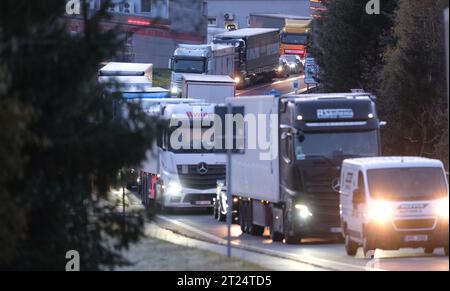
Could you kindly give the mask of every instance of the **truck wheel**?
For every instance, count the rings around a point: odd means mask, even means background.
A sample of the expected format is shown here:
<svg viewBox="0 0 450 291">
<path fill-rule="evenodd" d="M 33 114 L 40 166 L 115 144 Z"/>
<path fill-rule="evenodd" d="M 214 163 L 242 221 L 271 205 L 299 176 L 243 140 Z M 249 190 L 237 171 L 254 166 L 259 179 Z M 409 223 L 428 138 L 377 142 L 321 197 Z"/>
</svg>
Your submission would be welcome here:
<svg viewBox="0 0 450 291">
<path fill-rule="evenodd" d="M 247 233 L 247 229 L 246 228 L 247 224 L 246 223 L 246 219 L 245 214 L 246 216 L 246 210 L 245 203 L 242 201 L 240 201 L 239 208 L 240 209 L 239 214 L 239 219 L 241 231 L 244 233 Z"/>
<path fill-rule="evenodd" d="M 350 236 L 347 233 L 345 236 L 345 247 L 347 255 L 352 256 L 356 256 L 359 246 L 358 244 L 351 240 Z"/>
<path fill-rule="evenodd" d="M 285 243 L 289 245 L 297 245 L 301 244 L 301 237 L 297 235 L 285 235 Z"/>
<path fill-rule="evenodd" d="M 280 233 L 275 231 L 273 226 L 271 226 L 270 229 L 270 237 L 273 242 L 282 242 L 283 240 L 283 234 Z"/>
<path fill-rule="evenodd" d="M 427 254 L 433 254 L 435 250 L 435 248 L 431 247 L 427 247 L 424 249 L 424 253 Z"/>
<path fill-rule="evenodd" d="M 364 256 L 367 258 L 373 259 L 374 257 L 376 248 L 373 246 L 371 241 L 366 235 L 363 240 L 363 248 Z"/>
<path fill-rule="evenodd" d="M 252 229 L 251 227 L 252 231 L 251 234 L 254 236 L 262 236 L 265 230 L 265 227 L 253 224 L 252 225 Z"/>
</svg>

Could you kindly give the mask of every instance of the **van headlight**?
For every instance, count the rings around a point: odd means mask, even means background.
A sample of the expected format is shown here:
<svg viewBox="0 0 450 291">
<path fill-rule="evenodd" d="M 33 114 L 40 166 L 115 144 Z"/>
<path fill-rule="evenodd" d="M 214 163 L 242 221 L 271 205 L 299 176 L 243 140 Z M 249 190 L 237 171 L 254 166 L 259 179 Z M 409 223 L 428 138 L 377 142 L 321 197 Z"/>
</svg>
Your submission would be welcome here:
<svg viewBox="0 0 450 291">
<path fill-rule="evenodd" d="M 447 197 L 446 199 L 442 199 L 438 201 L 436 209 L 436 214 L 441 218 L 449 220 L 449 200 Z"/>
<path fill-rule="evenodd" d="M 182 192 L 182 187 L 179 183 L 175 182 L 170 182 L 167 187 L 165 192 L 170 196 L 181 196 Z"/>
<path fill-rule="evenodd" d="M 390 203 L 385 201 L 374 201 L 370 206 L 368 213 L 369 220 L 380 224 L 384 224 L 388 222 L 393 216 L 393 210 Z"/>
<path fill-rule="evenodd" d="M 312 212 L 310 210 L 306 205 L 300 204 L 296 204 L 295 207 L 298 212 L 298 215 L 303 219 L 307 219 L 313 216 Z"/>
</svg>

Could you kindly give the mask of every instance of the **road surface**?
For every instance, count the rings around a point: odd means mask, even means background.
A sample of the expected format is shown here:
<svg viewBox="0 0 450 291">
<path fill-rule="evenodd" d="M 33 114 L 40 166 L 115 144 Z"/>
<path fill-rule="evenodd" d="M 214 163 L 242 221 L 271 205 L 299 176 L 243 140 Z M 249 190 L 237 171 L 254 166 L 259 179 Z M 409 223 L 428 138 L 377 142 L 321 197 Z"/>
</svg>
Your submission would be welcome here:
<svg viewBox="0 0 450 291">
<path fill-rule="evenodd" d="M 293 75 L 286 79 L 274 79 L 274 81 L 270 83 L 262 83 L 242 90 L 238 90 L 236 94 L 238 97 L 251 96 L 264 95 L 268 93 L 273 89 L 274 89 L 281 93 L 282 95 L 290 93 L 294 91 L 292 85 L 295 80 L 299 80 L 303 88 L 305 88 L 304 81 L 304 75 Z"/>
<path fill-rule="evenodd" d="M 339 270 L 362 271 L 369 270 L 386 271 L 449 271 L 449 260 L 444 254 L 443 249 L 436 250 L 434 255 L 425 255 L 422 249 L 408 249 L 397 251 L 376 251 L 374 260 L 365 259 L 360 249 L 355 259 L 346 255 L 344 247 L 341 243 L 326 241 L 318 239 L 308 239 L 301 245 L 287 245 L 270 240 L 267 229 L 263 237 L 256 237 L 242 233 L 238 225 L 232 225 L 232 236 L 233 246 L 242 249 L 248 249 L 269 255 L 275 258 L 287 258 L 322 268 L 326 270 Z M 158 225 L 189 237 L 211 242 L 225 242 L 227 231 L 226 224 L 215 221 L 211 214 L 188 214 L 162 215 L 157 217 Z"/>
</svg>

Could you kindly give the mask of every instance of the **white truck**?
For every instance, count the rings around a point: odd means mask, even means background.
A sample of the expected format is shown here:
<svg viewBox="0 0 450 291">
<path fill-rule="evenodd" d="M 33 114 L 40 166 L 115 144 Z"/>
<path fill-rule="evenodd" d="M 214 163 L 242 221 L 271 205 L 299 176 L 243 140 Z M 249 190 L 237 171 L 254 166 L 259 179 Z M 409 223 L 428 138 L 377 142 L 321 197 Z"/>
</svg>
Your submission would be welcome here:
<svg viewBox="0 0 450 291">
<path fill-rule="evenodd" d="M 152 86 L 153 74 L 153 65 L 149 63 L 131 63 L 109 62 L 99 70 L 99 77 L 145 77 L 149 82 L 150 86 Z"/>
<path fill-rule="evenodd" d="M 339 191 L 340 168 L 344 159 L 356 157 L 371 157 L 380 155 L 380 144 L 379 131 L 381 123 L 378 118 L 373 95 L 366 93 L 342 93 L 338 94 L 315 94 L 284 96 L 278 98 L 271 96 L 262 96 L 226 99 L 236 111 L 244 112 L 245 127 L 237 127 L 235 139 L 244 149 L 238 148 L 231 157 L 231 184 L 225 188 L 232 193 L 233 201 L 238 198 L 238 216 L 242 232 L 256 235 L 262 235 L 266 227 L 270 227 L 270 235 L 273 241 L 284 241 L 288 244 L 298 244 L 305 237 L 321 237 L 340 238 Z"/>
<path fill-rule="evenodd" d="M 365 257 L 373 256 L 375 249 L 396 250 L 402 248 L 424 248 L 426 253 L 432 254 L 436 248 L 444 248 L 446 257 L 448 256 L 449 230 L 449 190 L 444 167 L 441 161 L 417 157 L 378 157 L 380 158 L 348 159 L 343 162 L 340 191 L 342 209 L 341 220 L 347 255 L 353 256 L 357 254 L 358 248 L 362 245 Z"/>
<path fill-rule="evenodd" d="M 179 44 L 173 55 L 169 62 L 169 68 L 172 72 L 171 79 L 171 90 L 173 95 L 180 96 L 182 89 L 182 74 L 188 73 L 191 74 L 218 75 L 227 75 L 233 78 L 234 74 L 234 61 L 235 51 L 234 47 L 227 45 L 217 45 L 213 44 L 201 45 L 195 45 Z"/>
<path fill-rule="evenodd" d="M 216 185 L 218 180 L 224 180 L 226 173 L 225 156 L 214 151 L 214 105 L 202 103 L 198 100 L 169 98 L 165 100 L 146 100 L 147 103 L 143 103 L 143 110 L 153 115 L 159 115 L 167 123 L 167 127 L 158 138 L 153 151 L 148 151 L 146 161 L 141 165 L 139 191 L 145 206 L 151 209 L 156 208 L 164 211 L 187 208 L 200 208 L 205 209 L 213 207 L 213 200 L 216 194 Z M 208 132 L 213 134 L 207 139 L 203 138 Z M 180 127 L 180 122 L 188 126 Z"/>
<path fill-rule="evenodd" d="M 183 74 L 182 77 L 183 83 L 182 98 L 200 99 L 204 100 L 209 103 L 213 103 L 217 104 L 224 103 L 227 98 L 234 97 L 236 93 L 236 84 L 232 78 L 228 76 L 222 75 L 210 75 L 188 74 Z"/>
</svg>

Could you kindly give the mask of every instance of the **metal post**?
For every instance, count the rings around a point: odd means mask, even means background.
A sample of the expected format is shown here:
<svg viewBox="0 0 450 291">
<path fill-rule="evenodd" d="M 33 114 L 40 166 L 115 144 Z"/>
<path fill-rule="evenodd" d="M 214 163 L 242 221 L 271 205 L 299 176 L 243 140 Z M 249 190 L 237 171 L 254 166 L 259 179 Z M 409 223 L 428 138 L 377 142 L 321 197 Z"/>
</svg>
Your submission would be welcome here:
<svg viewBox="0 0 450 291">
<path fill-rule="evenodd" d="M 229 102 L 227 105 L 227 115 L 229 119 L 225 118 L 226 125 L 225 128 L 226 132 L 225 134 L 226 138 L 227 154 L 227 166 L 226 173 L 227 187 L 226 185 L 227 193 L 227 206 L 228 204 L 227 213 L 227 256 L 231 258 L 231 230 L 233 207 L 233 202 L 231 190 L 232 189 L 231 167 L 231 159 L 232 151 L 234 146 L 233 137 L 233 121 L 231 117 L 232 113 L 232 106 Z M 228 141 L 232 141 L 232 145 L 231 149 L 228 145 Z"/>
</svg>

